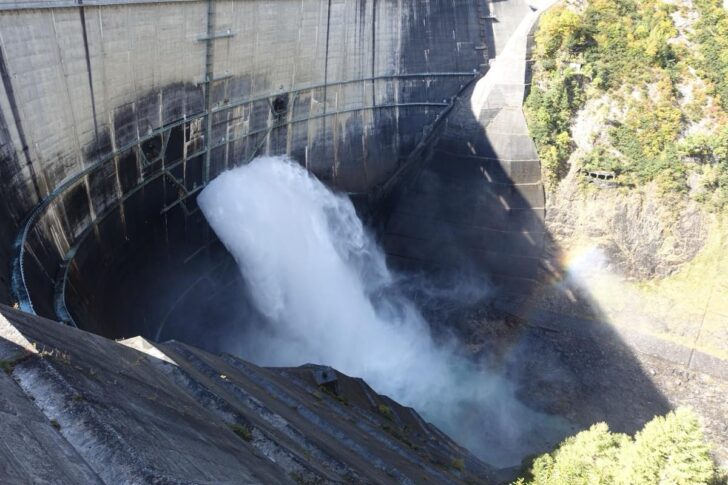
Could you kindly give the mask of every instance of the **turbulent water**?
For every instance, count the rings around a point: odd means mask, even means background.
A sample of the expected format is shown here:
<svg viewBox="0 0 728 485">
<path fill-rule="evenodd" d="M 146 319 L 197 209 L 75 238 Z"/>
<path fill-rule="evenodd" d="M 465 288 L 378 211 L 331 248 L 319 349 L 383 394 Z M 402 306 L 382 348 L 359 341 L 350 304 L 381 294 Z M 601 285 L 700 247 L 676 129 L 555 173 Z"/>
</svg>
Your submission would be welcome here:
<svg viewBox="0 0 728 485">
<path fill-rule="evenodd" d="M 374 389 L 416 409 L 485 460 L 496 465 L 510 466 L 543 444 L 534 442 L 537 436 L 548 439 L 562 424 L 526 407 L 515 398 L 512 384 L 497 374 L 485 373 L 457 353 L 454 343 L 436 342 L 422 314 L 398 287 L 398 279 L 387 267 L 384 254 L 359 220 L 349 199 L 329 190 L 297 164 L 286 159 L 265 157 L 220 175 L 199 195 L 198 202 L 211 226 L 238 263 L 258 311 L 264 316 L 265 324 L 246 330 L 236 348 L 239 354 L 262 365 L 294 366 L 312 362 L 331 366 L 347 374 L 364 378 Z"/>
</svg>

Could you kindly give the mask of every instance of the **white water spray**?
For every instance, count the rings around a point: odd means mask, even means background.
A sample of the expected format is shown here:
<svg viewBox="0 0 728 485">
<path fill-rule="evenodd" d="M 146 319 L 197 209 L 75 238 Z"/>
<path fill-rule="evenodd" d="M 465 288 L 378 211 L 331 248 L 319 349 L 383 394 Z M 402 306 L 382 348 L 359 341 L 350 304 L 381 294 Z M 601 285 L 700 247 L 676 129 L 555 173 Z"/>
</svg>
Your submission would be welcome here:
<svg viewBox="0 0 728 485">
<path fill-rule="evenodd" d="M 534 435 L 553 436 L 554 420 L 525 407 L 514 396 L 513 384 L 497 375 L 486 374 L 456 352 L 454 344 L 436 343 L 424 318 L 412 302 L 398 291 L 396 279 L 387 267 L 383 253 L 364 228 L 348 198 L 333 193 L 297 164 L 286 159 L 265 157 L 220 175 L 199 195 L 198 202 L 208 222 L 239 264 L 258 310 L 267 318 L 269 324 L 249 331 L 241 339 L 239 354 L 262 365 L 294 366 L 309 363 L 327 364 L 349 375 L 362 377 L 376 390 L 414 408 L 484 459 L 496 465 L 515 465 L 526 454 L 543 446 L 533 442 Z"/>
</svg>

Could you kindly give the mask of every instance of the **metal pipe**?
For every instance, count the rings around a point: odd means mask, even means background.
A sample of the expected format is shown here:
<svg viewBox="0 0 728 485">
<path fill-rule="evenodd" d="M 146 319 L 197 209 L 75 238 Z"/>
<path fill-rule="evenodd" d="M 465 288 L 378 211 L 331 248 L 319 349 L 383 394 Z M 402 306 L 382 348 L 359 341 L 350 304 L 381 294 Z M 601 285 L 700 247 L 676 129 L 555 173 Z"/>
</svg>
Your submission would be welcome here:
<svg viewBox="0 0 728 485">
<path fill-rule="evenodd" d="M 205 117 L 205 112 L 193 116 L 189 116 L 153 131 L 146 136 L 134 142 L 129 143 L 101 158 L 95 163 L 78 172 L 67 177 L 40 202 L 31 212 L 26 219 L 13 245 L 16 254 L 12 266 L 11 289 L 22 310 L 31 313 L 35 313 L 25 279 L 24 263 L 25 251 L 25 245 L 29 231 L 38 219 L 41 213 L 46 210 L 55 199 L 85 177 L 122 153 L 174 128 L 183 124 Z M 287 121 L 277 126 L 283 126 L 328 116 L 335 116 L 348 113 L 368 110 L 407 107 L 447 107 L 449 103 L 421 102 L 415 103 L 400 103 L 354 108 Z M 474 76 L 478 74 L 470 73 L 445 72 L 441 73 L 420 73 L 395 75 L 344 81 L 333 83 L 339 85 L 383 79 Z M 200 152 L 183 160 L 184 161 L 200 154 L 209 154 L 212 149 L 271 129 L 267 127 L 264 129 L 248 133 L 240 137 L 226 140 L 222 143 L 208 147 Z M 217 108 L 214 112 L 257 101 L 251 99 L 244 102 L 238 102 Z M 162 174 L 158 174 L 136 186 L 129 195 Z M 315 89 L 315 87 L 303 87 L 290 92 L 298 92 Z M 269 99 L 269 95 L 258 99 Z M 96 217 L 95 222 L 103 218 Z M 127 195 L 120 200 L 127 200 Z M 112 208 L 118 207 L 118 202 Z M 106 210 L 104 217 L 109 214 Z"/>
</svg>

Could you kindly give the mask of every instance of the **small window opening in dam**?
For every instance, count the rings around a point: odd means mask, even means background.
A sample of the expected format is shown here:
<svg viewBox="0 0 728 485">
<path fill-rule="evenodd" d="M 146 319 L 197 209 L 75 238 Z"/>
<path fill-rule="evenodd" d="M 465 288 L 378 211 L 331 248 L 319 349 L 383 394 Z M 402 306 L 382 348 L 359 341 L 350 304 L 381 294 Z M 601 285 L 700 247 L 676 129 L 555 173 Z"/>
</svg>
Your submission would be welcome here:
<svg viewBox="0 0 728 485">
<path fill-rule="evenodd" d="M 271 110 L 274 116 L 278 118 L 282 117 L 286 114 L 288 110 L 289 97 L 286 93 L 285 95 L 281 95 L 274 98 L 271 104 Z"/>
</svg>

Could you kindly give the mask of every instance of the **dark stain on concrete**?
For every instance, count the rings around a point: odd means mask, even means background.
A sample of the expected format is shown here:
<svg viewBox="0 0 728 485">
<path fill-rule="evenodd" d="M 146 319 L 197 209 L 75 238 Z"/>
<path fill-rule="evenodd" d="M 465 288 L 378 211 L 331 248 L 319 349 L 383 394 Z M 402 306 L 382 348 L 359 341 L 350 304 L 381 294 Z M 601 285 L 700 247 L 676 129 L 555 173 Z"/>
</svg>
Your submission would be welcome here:
<svg viewBox="0 0 728 485">
<path fill-rule="evenodd" d="M 93 77 L 90 59 L 85 14 L 85 10 L 83 4 L 83 0 L 78 0 L 83 42 L 89 87 L 95 136 L 99 145 L 99 131 L 97 119 L 97 114 L 93 81 Z"/>
</svg>

